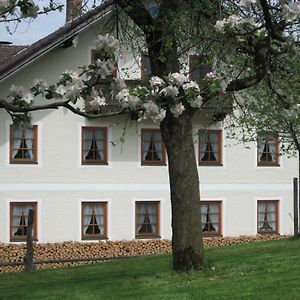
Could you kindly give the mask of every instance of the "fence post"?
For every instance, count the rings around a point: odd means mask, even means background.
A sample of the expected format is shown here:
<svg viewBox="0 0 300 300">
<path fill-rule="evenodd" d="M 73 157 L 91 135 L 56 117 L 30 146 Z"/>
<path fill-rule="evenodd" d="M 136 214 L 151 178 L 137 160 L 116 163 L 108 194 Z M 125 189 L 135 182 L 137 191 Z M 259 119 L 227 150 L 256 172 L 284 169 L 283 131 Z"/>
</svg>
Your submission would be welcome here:
<svg viewBox="0 0 300 300">
<path fill-rule="evenodd" d="M 24 264 L 25 266 L 24 271 L 28 272 L 33 270 L 34 269 L 33 258 L 34 253 L 33 240 L 33 231 L 34 215 L 34 211 L 33 209 L 29 209 L 28 220 L 27 228 L 26 247 L 26 253 L 24 259 Z"/>
<path fill-rule="evenodd" d="M 293 182 L 294 190 L 294 236 L 295 238 L 298 237 L 299 232 L 298 223 L 298 178 L 294 178 Z"/>
</svg>

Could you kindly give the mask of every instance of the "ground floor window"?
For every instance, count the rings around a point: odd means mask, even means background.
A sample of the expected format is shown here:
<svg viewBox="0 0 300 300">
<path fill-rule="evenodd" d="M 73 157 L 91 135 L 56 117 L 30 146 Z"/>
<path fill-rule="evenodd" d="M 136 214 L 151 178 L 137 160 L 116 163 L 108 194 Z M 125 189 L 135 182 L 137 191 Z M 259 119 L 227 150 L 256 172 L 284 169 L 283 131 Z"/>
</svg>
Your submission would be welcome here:
<svg viewBox="0 0 300 300">
<path fill-rule="evenodd" d="M 139 238 L 148 238 L 159 237 L 159 214 L 160 216 L 159 207 L 159 202 L 157 201 L 138 201 L 137 200 L 135 209 L 136 213 L 136 237 Z"/>
<path fill-rule="evenodd" d="M 278 200 L 258 200 L 257 203 L 257 232 L 260 233 L 278 233 Z"/>
<path fill-rule="evenodd" d="M 10 203 L 10 240 L 13 241 L 26 241 L 27 235 L 28 218 L 29 210 L 32 209 L 34 210 L 33 236 L 34 240 L 37 240 L 37 203 L 35 202 L 12 202 L 14 203 Z"/>
<path fill-rule="evenodd" d="M 82 238 L 87 240 L 92 239 L 107 239 L 107 202 L 82 202 Z"/>
<path fill-rule="evenodd" d="M 221 201 L 201 201 L 201 213 L 202 231 L 204 235 L 221 235 Z"/>
</svg>

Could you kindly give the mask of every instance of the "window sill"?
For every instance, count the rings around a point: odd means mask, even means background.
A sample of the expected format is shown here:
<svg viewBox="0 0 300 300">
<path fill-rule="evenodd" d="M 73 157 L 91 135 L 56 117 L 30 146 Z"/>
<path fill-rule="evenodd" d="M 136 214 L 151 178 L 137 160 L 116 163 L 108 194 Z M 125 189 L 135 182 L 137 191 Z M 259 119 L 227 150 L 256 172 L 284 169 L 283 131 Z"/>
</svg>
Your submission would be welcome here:
<svg viewBox="0 0 300 300">
<path fill-rule="evenodd" d="M 223 164 L 221 163 L 213 163 L 205 162 L 201 162 L 198 164 L 201 168 L 201 166 L 218 167 L 223 167 Z"/>
<path fill-rule="evenodd" d="M 107 162 L 83 162 L 80 164 L 86 166 L 91 165 L 109 165 L 109 163 Z"/>
<path fill-rule="evenodd" d="M 21 160 L 12 160 L 11 159 L 10 164 L 15 164 L 13 165 L 18 164 L 30 164 L 37 165 L 38 163 L 37 161 Z"/>
<path fill-rule="evenodd" d="M 81 239 L 81 240 L 86 241 L 91 240 L 89 241 L 94 240 L 92 241 L 99 240 L 108 240 L 108 237 L 106 236 L 94 236 L 96 237 L 90 236 L 83 236 Z"/>
<path fill-rule="evenodd" d="M 10 242 L 21 242 L 26 243 L 27 241 L 26 236 L 24 240 L 24 238 L 17 239 L 17 238 L 10 239 Z M 38 239 L 37 238 L 33 238 L 33 242 L 38 242 Z"/>
<path fill-rule="evenodd" d="M 162 237 L 159 235 L 139 235 L 134 237 L 136 238 L 134 239 L 159 239 Z"/>
<path fill-rule="evenodd" d="M 276 163 L 259 163 L 258 162 L 257 167 L 280 167 L 280 164 Z"/>
<path fill-rule="evenodd" d="M 164 162 L 165 163 L 148 163 L 150 162 L 146 163 L 142 162 L 141 165 L 142 166 L 165 166 L 168 165 Z"/>
<path fill-rule="evenodd" d="M 258 231 L 257 234 L 262 235 L 281 235 L 276 231 L 267 231 L 261 232 L 263 231 Z"/>
</svg>

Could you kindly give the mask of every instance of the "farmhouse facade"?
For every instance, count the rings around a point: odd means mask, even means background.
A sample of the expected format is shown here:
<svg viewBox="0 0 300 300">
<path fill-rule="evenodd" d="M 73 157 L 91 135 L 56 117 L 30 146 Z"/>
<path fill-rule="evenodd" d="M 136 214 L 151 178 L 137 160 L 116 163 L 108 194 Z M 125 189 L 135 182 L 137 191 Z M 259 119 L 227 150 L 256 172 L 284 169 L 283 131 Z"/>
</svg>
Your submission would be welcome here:
<svg viewBox="0 0 300 300">
<path fill-rule="evenodd" d="M 94 120 L 85 119 L 65 109 L 33 112 L 32 128 L 19 129 L 12 126 L 10 115 L 3 109 L 0 114 L 0 243 L 21 242 L 26 239 L 28 209 L 33 208 L 35 216 L 34 239 L 40 243 L 50 242 L 102 240 L 171 239 L 171 210 L 168 177 L 168 161 L 158 126 L 149 121 L 137 122 L 126 115 Z M 209 124 L 204 122 L 201 112 L 193 120 L 194 127 L 195 153 L 198 165 L 202 207 L 198 217 L 202 219 L 202 229 L 205 236 L 233 236 L 262 234 L 267 233 L 289 235 L 293 234 L 293 192 L 292 181 L 297 175 L 296 159 L 279 156 L 279 142 L 275 137 L 261 136 L 256 144 L 248 143 L 248 147 L 226 138 L 226 119 Z M 113 8 L 108 1 L 93 11 L 68 23 L 56 32 L 21 51 L 4 62 L 0 68 L 0 97 L 6 97 L 10 86 L 14 84 L 29 88 L 34 79 L 41 78 L 52 84 L 65 69 L 75 70 L 80 66 L 90 64 L 96 56 L 94 41 Z M 124 47 L 115 76 L 137 80 L 151 75 L 148 64 L 147 55 L 143 53 L 135 61 L 130 51 Z M 192 61 L 197 60 L 196 56 L 189 56 L 187 65 L 193 69 Z M 198 76 L 196 67 L 191 76 Z M 126 73 L 120 69 L 127 69 Z M 35 101 L 48 101 L 40 99 Z"/>
</svg>

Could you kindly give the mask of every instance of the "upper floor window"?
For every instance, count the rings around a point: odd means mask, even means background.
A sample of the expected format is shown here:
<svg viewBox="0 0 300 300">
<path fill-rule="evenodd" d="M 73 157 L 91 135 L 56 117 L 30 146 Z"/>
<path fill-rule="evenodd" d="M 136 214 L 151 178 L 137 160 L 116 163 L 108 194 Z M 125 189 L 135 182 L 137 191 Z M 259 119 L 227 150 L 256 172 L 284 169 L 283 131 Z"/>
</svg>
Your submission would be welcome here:
<svg viewBox="0 0 300 300">
<path fill-rule="evenodd" d="M 82 127 L 82 164 L 107 164 L 107 128 L 95 127 Z"/>
<path fill-rule="evenodd" d="M 32 209 L 34 210 L 33 239 L 37 240 L 37 203 L 33 202 L 22 202 L 24 203 L 18 202 L 13 202 L 15 203 L 10 203 L 10 240 L 13 241 L 26 241 L 27 234 L 28 218 L 29 210 Z"/>
<path fill-rule="evenodd" d="M 82 202 L 82 239 L 103 239 L 107 238 L 107 202 Z"/>
<path fill-rule="evenodd" d="M 11 126 L 10 129 L 10 163 L 28 163 L 32 164 L 37 163 L 37 125 L 35 125 L 31 128 L 25 129 L 18 129 Z"/>
<path fill-rule="evenodd" d="M 258 200 L 257 203 L 257 232 L 260 233 L 278 233 L 278 201 L 276 200 Z"/>
<path fill-rule="evenodd" d="M 257 165 L 260 166 L 278 166 L 279 164 L 279 141 L 278 136 L 275 136 L 271 134 L 266 133 L 264 134 L 260 134 L 258 135 L 257 144 Z"/>
<path fill-rule="evenodd" d="M 220 130 L 200 130 L 199 133 L 199 165 L 222 165 L 222 131 Z"/>
<path fill-rule="evenodd" d="M 166 153 L 164 144 L 162 140 L 160 129 L 142 129 L 141 147 L 142 163 L 144 165 L 165 165 L 166 161 Z"/>
<path fill-rule="evenodd" d="M 190 55 L 189 58 L 189 72 L 190 76 L 189 76 L 191 81 L 194 81 L 198 82 L 204 78 L 206 74 L 212 71 L 212 67 L 205 59 L 205 57 L 198 55 Z"/>
<path fill-rule="evenodd" d="M 138 201 L 137 203 L 136 201 L 136 237 L 141 238 L 146 238 L 159 237 L 159 202 L 157 201 L 152 201 L 146 202 L 142 201 Z"/>
<path fill-rule="evenodd" d="M 221 233 L 221 201 L 201 201 L 201 215 L 202 231 L 204 235 L 220 235 Z"/>
<path fill-rule="evenodd" d="M 145 53 L 142 53 L 141 58 L 141 79 L 144 80 L 150 79 L 152 75 L 152 73 L 150 61 L 149 55 Z"/>
</svg>

